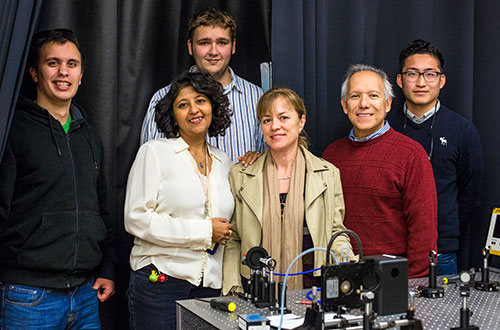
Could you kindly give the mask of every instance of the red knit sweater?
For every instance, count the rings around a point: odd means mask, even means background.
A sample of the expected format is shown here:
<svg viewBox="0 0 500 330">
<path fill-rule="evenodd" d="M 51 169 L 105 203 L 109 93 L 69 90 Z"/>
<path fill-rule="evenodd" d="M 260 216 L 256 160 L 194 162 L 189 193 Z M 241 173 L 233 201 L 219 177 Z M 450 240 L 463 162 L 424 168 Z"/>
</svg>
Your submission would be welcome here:
<svg viewBox="0 0 500 330">
<path fill-rule="evenodd" d="M 345 204 L 345 216 L 344 225 L 358 234 L 361 240 L 364 255 L 389 254 L 407 257 L 409 264 L 409 278 L 422 277 L 428 273 L 429 259 L 429 252 L 433 250 L 437 251 L 437 204 L 435 184 L 431 165 L 425 152 L 419 143 L 391 129 L 383 135 L 365 142 L 355 142 L 346 137 L 335 141 L 324 150 L 323 157 L 339 168 L 341 175 Z"/>
</svg>

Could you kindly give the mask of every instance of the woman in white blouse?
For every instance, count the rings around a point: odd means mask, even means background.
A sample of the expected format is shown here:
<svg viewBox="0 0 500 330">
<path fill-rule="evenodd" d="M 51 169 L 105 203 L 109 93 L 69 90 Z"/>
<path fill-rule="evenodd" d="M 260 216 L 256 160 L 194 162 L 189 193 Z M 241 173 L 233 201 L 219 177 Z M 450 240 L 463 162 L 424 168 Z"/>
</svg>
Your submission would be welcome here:
<svg viewBox="0 0 500 330">
<path fill-rule="evenodd" d="M 206 143 L 207 131 L 210 136 L 221 135 L 230 124 L 230 112 L 227 98 L 223 93 L 223 87 L 207 73 L 197 72 L 184 72 L 173 82 L 167 95 L 157 106 L 155 120 L 166 138 L 152 140 L 141 146 L 130 172 L 127 185 L 124 215 L 126 231 L 135 236 L 134 245 L 130 257 L 132 271 L 128 292 L 127 290 L 131 329 L 175 329 L 176 300 L 189 298 L 219 296 L 222 284 L 222 263 L 223 249 L 231 234 L 231 226 L 228 222 L 235 207 L 228 180 L 231 161 L 224 152 Z"/>
</svg>

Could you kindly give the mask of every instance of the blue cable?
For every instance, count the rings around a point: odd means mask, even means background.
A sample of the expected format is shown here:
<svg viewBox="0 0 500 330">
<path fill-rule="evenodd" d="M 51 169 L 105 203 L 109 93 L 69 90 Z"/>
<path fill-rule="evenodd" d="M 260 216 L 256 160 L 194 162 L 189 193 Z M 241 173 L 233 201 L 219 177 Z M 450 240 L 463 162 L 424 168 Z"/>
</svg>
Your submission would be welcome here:
<svg viewBox="0 0 500 330">
<path fill-rule="evenodd" d="M 321 267 L 314 269 L 297 273 L 288 274 L 288 276 L 294 276 L 301 275 L 313 272 L 319 270 L 321 270 Z M 275 275 L 280 276 L 284 276 L 287 274 L 277 273 L 273 273 Z M 268 274 L 271 272 L 267 271 L 265 272 Z"/>
<path fill-rule="evenodd" d="M 321 270 L 321 267 L 318 267 L 318 268 L 310 270 L 297 273 L 288 274 L 288 276 L 294 276 L 307 274 L 318 270 Z M 336 264 L 343 264 L 338 262 L 334 254 L 330 251 L 330 253 L 333 257 L 334 259 Z M 287 274 L 277 273 L 273 273 L 274 275 L 279 276 L 284 276 Z M 266 274 L 268 274 L 271 272 L 267 271 L 266 270 Z M 342 260 L 344 257 L 342 252 L 342 254 Z M 347 247 L 346 245 L 343 246 Z M 343 250 L 342 251 L 343 253 Z"/>
<path fill-rule="evenodd" d="M 311 296 L 312 292 L 312 290 L 310 290 L 306 295 L 306 296 L 309 300 L 313 300 Z M 321 291 L 321 290 L 320 286 L 318 289 L 317 287 L 317 291 Z"/>
<path fill-rule="evenodd" d="M 290 272 L 291 268 L 296 261 L 303 256 L 311 252 L 316 250 L 329 252 L 333 257 L 336 263 L 337 263 L 335 256 L 332 251 L 327 250 L 326 248 L 320 247 L 314 247 L 300 253 L 297 257 L 295 257 L 287 269 L 284 280 L 283 284 L 283 288 L 281 294 L 281 301 L 284 302 L 285 300 L 285 292 L 287 280 L 289 275 L 289 270 Z M 278 330 L 282 329 L 283 318 L 284 312 L 284 303 L 282 303 L 280 307 L 280 321 Z"/>
</svg>

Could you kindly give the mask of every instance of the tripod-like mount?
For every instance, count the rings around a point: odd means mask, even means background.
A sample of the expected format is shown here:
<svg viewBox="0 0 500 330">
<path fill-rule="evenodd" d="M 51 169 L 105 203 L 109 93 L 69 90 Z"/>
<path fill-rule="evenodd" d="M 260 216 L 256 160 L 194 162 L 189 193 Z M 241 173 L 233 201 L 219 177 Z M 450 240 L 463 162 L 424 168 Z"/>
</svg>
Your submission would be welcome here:
<svg viewBox="0 0 500 330">
<path fill-rule="evenodd" d="M 420 296 L 428 298 L 439 298 L 444 297 L 444 288 L 437 286 L 437 254 L 433 249 L 429 254 L 430 263 L 429 268 L 429 273 L 428 277 L 429 279 L 429 283 L 428 287 L 421 286 L 417 287 L 420 293 Z"/>
</svg>

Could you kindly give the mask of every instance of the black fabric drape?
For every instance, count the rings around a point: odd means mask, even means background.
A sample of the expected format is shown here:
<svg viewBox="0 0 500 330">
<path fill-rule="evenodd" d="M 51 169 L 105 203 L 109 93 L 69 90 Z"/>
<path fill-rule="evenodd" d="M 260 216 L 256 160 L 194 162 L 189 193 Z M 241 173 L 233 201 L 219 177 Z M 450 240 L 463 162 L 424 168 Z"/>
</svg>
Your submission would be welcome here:
<svg viewBox="0 0 500 330">
<path fill-rule="evenodd" d="M 500 3 L 494 0 L 475 1 L 434 0 L 350 0 L 263 0 L 259 1 L 201 0 L 184 1 L 178 0 L 67 1 L 45 0 L 41 8 L 39 30 L 57 27 L 69 27 L 79 36 L 86 61 L 86 69 L 77 100 L 88 112 L 90 121 L 98 130 L 103 140 L 112 214 L 115 218 L 119 256 L 117 294 L 103 306 L 103 329 L 127 329 L 128 322 L 125 292 L 128 284 L 129 272 L 128 258 L 133 239 L 123 229 L 123 201 L 128 172 L 137 151 L 141 124 L 150 96 L 193 62 L 186 51 L 187 19 L 196 10 L 212 5 L 229 11 L 238 21 L 237 51 L 230 64 L 238 74 L 260 85 L 258 63 L 271 60 L 271 40 L 273 62 L 274 84 L 291 87 L 304 97 L 308 111 L 307 130 L 312 143 L 311 150 L 319 155 L 331 141 L 347 134 L 351 126 L 341 110 L 339 93 L 343 74 L 350 64 L 361 62 L 374 64 L 387 71 L 393 82 L 397 73 L 399 52 L 411 39 L 422 38 L 436 43 L 445 55 L 448 81 L 439 98 L 444 104 L 473 120 L 481 136 L 485 158 L 485 176 L 481 206 L 472 229 L 472 264 L 477 265 L 479 251 L 483 246 L 492 206 L 500 206 L 500 155 L 494 142 L 500 140 L 500 134 L 495 121 L 500 103 L 495 93 L 500 87 L 500 82 L 496 77 L 500 44 L 496 41 L 500 31 L 497 15 L 500 10 Z M 0 69 L 17 72 L 8 79 L 10 83 L 19 77 L 18 72 L 24 62 L 24 51 L 13 57 L 23 61 L 13 65 L 3 65 L 5 40 L 10 39 L 23 44 L 24 50 L 31 34 L 28 19 L 25 25 L 4 19 L 15 5 L 33 3 L 33 9 L 22 9 L 25 16 L 36 17 L 36 8 L 42 0 L 8 0 L 0 2 L 0 35 L 1 39 Z M 3 97 L 6 74 L 2 73 L 0 134 L 5 134 L 16 92 L 8 93 L 7 102 Z M 399 110 L 404 99 L 396 86 L 397 96 L 393 104 L 393 111 Z M 7 32 L 19 30 L 21 24 L 26 32 L 12 36 Z M 272 9 L 272 39 L 271 34 L 271 5 Z"/>
<path fill-rule="evenodd" d="M 110 301 L 102 305 L 101 311 L 104 329 L 128 329 L 128 318 L 126 294 L 130 272 L 129 256 L 133 238 L 125 232 L 123 224 L 123 205 L 128 173 L 139 146 L 139 136 L 143 119 L 151 97 L 158 89 L 167 85 L 176 75 L 194 64 L 187 50 L 187 22 L 192 13 L 209 6 L 214 6 L 232 13 L 238 25 L 237 32 L 236 54 L 232 57 L 231 66 L 237 74 L 259 85 L 260 81 L 259 63 L 270 61 L 270 20 L 271 0 L 259 1 L 201 0 L 191 1 L 173 0 L 165 1 L 155 0 L 137 1 L 133 0 L 111 1 L 67 1 L 45 0 L 41 9 L 38 31 L 62 26 L 74 30 L 80 41 L 85 58 L 85 70 L 82 83 L 75 99 L 88 113 L 90 122 L 96 127 L 103 141 L 111 212 L 116 221 L 116 233 L 118 256 L 116 294 Z M 30 94 L 30 84 L 25 84 L 24 94 Z"/>
<path fill-rule="evenodd" d="M 492 207 L 500 205 L 500 154 L 496 143 L 490 142 L 500 140 L 500 133 L 495 120 L 499 112 L 500 100 L 495 96 L 500 84 L 495 73 L 499 70 L 498 55 L 500 47 L 497 41 L 500 29 L 497 16 L 500 11 L 500 5 L 497 1 L 397 0 L 355 0 L 351 1 L 333 0 L 273 0 L 272 36 L 273 80 L 275 85 L 283 85 L 293 88 L 304 98 L 308 111 L 306 130 L 310 137 L 312 151 L 319 155 L 329 143 L 349 133 L 351 126 L 340 105 L 340 88 L 344 73 L 351 64 L 360 63 L 373 64 L 385 70 L 394 83 L 397 78 L 399 52 L 411 41 L 419 38 L 434 42 L 444 54 L 447 82 L 439 97 L 442 103 L 473 121 L 480 133 L 485 157 L 482 203 L 473 221 L 471 232 L 470 264 L 476 266 L 481 264 L 480 251 L 484 246 Z M 400 111 L 405 98 L 395 84 L 396 97 L 393 102 L 392 111 Z"/>
<path fill-rule="evenodd" d="M 41 0 L 5 0 L 0 3 L 0 119 L 0 137 L 1 141 L 0 158 L 2 157 L 11 121 L 21 85 L 22 75 L 28 52 L 29 42 L 34 31 L 40 8 Z"/>
</svg>

